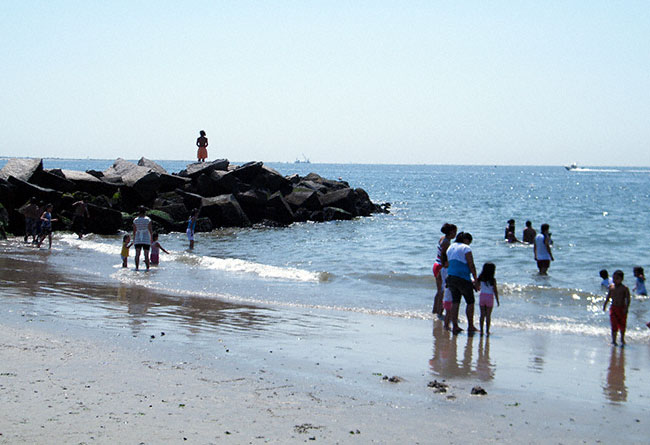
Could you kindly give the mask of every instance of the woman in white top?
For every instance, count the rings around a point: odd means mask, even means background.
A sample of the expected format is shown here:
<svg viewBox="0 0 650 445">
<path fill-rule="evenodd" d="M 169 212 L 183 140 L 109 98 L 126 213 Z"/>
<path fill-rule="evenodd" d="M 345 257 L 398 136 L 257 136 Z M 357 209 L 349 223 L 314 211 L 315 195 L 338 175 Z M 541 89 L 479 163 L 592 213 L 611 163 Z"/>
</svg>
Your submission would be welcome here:
<svg viewBox="0 0 650 445">
<path fill-rule="evenodd" d="M 547 271 L 550 266 L 550 262 L 554 260 L 551 249 L 551 235 L 549 232 L 549 224 L 541 224 L 541 233 L 536 236 L 534 242 L 534 255 L 539 271 L 540 275 L 547 275 Z"/>
<path fill-rule="evenodd" d="M 149 256 L 149 252 L 152 241 L 152 224 L 151 219 L 145 216 L 145 207 L 140 205 L 139 212 L 139 216 L 133 220 L 133 241 L 135 248 L 135 260 L 136 270 L 139 270 L 139 259 L 141 250 L 144 250 L 144 259 L 147 271 L 150 267 Z"/>
</svg>

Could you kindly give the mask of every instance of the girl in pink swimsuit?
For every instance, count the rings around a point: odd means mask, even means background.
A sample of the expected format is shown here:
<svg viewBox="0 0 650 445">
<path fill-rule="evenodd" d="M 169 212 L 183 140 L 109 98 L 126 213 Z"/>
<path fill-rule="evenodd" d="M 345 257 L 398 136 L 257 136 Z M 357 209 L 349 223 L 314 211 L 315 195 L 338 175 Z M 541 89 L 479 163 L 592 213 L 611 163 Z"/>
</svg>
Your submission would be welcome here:
<svg viewBox="0 0 650 445">
<path fill-rule="evenodd" d="M 495 272 L 496 268 L 494 263 L 486 262 L 477 280 L 480 285 L 480 294 L 479 298 L 480 314 L 480 335 L 482 336 L 484 332 L 484 322 L 486 325 L 486 333 L 488 337 L 490 335 L 491 315 L 495 298 L 498 306 L 500 305 L 498 295 L 497 284 L 495 278 Z"/>
</svg>

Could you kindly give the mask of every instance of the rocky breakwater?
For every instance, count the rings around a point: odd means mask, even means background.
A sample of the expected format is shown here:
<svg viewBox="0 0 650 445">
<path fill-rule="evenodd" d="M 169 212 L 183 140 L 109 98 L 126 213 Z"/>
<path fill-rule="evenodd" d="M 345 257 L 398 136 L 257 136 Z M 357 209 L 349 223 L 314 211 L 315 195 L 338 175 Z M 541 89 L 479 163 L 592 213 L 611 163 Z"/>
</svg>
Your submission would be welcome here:
<svg viewBox="0 0 650 445">
<path fill-rule="evenodd" d="M 0 222 L 11 234 L 24 235 L 24 218 L 19 210 L 33 197 L 45 203 L 52 203 L 59 222 L 54 225 L 55 230 L 71 230 L 75 202 L 82 200 L 88 204 L 89 216 L 86 222 L 87 231 L 100 234 L 113 234 L 121 230 L 132 230 L 131 224 L 138 207 L 142 205 L 148 209 L 147 214 L 153 221 L 155 230 L 159 232 L 185 231 L 187 220 L 192 209 L 200 209 L 196 230 L 205 232 L 221 227 L 244 227 L 252 225 L 281 226 L 295 222 L 345 220 L 377 213 L 389 213 L 390 203 L 374 204 L 363 189 L 350 187 L 347 182 L 330 180 L 313 173 L 303 177 L 298 175 L 284 176 L 260 162 L 252 162 L 237 166 L 224 159 L 211 162 L 190 164 L 180 172 L 171 174 L 151 160 L 141 158 L 137 164 L 118 158 L 110 168 L 102 172 L 90 170 L 85 172 L 56 169 L 44 169 L 42 159 L 11 159 L 0 171 Z"/>
</svg>

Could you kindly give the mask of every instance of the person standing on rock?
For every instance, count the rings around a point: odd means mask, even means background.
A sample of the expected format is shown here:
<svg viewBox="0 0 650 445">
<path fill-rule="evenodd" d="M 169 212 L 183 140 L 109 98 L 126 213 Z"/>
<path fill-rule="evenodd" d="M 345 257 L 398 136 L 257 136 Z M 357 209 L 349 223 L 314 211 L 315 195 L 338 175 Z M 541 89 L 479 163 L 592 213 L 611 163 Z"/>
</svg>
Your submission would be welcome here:
<svg viewBox="0 0 650 445">
<path fill-rule="evenodd" d="M 200 138 L 197 138 L 196 144 L 198 148 L 197 154 L 198 162 L 204 162 L 208 156 L 207 150 L 208 144 L 208 139 L 204 130 L 200 130 Z"/>
<path fill-rule="evenodd" d="M 135 266 L 136 272 L 139 268 L 140 251 L 144 249 L 144 262 L 148 271 L 150 267 L 149 252 L 152 241 L 152 235 L 153 235 L 151 219 L 145 215 L 145 206 L 139 206 L 139 216 L 133 220 L 133 241 L 135 248 Z"/>
<path fill-rule="evenodd" d="M 191 214 L 190 218 L 189 218 L 186 232 L 189 243 L 189 249 L 193 249 L 194 245 L 194 238 L 196 223 L 199 213 L 200 209 L 194 209 Z"/>
</svg>

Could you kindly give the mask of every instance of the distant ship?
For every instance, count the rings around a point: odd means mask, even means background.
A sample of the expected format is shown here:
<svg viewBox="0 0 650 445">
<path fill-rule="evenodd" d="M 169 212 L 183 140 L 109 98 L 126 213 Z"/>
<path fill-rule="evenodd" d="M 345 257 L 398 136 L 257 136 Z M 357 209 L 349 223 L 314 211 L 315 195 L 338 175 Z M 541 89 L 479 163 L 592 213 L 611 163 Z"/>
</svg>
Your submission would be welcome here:
<svg viewBox="0 0 650 445">
<path fill-rule="evenodd" d="M 294 162 L 296 164 L 309 164 L 311 163 L 309 159 L 303 153 L 302 155 L 302 159 L 297 158 Z"/>
<path fill-rule="evenodd" d="M 571 165 L 567 166 L 565 166 L 565 169 L 569 171 L 576 170 L 578 169 L 578 167 L 576 163 L 572 163 Z"/>
</svg>

